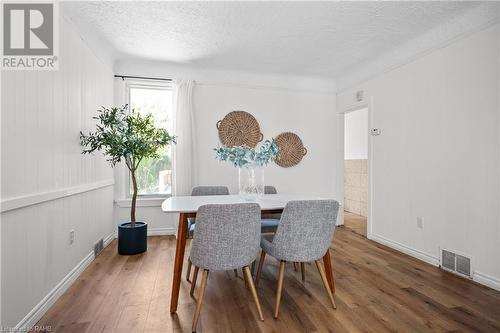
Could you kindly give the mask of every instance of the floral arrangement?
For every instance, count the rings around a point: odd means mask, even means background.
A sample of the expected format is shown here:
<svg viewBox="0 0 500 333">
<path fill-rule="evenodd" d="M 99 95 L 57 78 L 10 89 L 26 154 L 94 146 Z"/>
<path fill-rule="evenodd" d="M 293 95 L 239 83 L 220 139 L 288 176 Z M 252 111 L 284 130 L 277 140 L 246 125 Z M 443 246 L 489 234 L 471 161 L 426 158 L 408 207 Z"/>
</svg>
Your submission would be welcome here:
<svg viewBox="0 0 500 333">
<path fill-rule="evenodd" d="M 266 140 L 258 149 L 245 146 L 228 147 L 224 145 L 214 149 L 216 153 L 216 158 L 220 161 L 230 161 L 234 166 L 239 168 L 246 165 L 256 165 L 263 166 L 277 159 L 279 155 L 279 149 L 274 140 Z"/>
</svg>

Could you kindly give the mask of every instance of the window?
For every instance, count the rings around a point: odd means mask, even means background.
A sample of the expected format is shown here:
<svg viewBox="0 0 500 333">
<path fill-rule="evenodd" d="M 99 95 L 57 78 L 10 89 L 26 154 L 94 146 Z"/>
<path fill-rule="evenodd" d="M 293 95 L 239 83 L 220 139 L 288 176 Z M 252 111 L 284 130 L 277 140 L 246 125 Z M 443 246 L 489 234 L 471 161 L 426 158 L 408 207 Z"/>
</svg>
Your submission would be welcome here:
<svg viewBox="0 0 500 333">
<path fill-rule="evenodd" d="M 173 129 L 173 118 L 172 91 L 170 86 L 162 85 L 150 85 L 139 84 L 128 86 L 129 100 L 130 109 L 134 109 L 141 114 L 152 114 L 155 121 L 155 126 L 167 129 L 172 135 Z M 142 161 L 137 170 L 138 194 L 144 196 L 163 195 L 170 195 L 172 191 L 172 157 L 171 146 L 159 150 L 159 159 L 147 159 Z M 129 196 L 132 193 L 131 182 L 129 178 Z"/>
</svg>

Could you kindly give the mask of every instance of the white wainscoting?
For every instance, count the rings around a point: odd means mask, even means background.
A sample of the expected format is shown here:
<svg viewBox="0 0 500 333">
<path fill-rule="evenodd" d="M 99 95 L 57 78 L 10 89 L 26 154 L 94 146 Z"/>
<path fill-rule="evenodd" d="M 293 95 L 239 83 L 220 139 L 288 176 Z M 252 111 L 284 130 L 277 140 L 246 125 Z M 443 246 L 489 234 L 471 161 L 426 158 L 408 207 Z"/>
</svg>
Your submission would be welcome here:
<svg viewBox="0 0 500 333">
<path fill-rule="evenodd" d="M 93 251 L 92 251 L 81 261 L 47 294 L 14 328 L 20 332 L 28 329 L 37 323 L 47 311 L 72 284 L 91 263 L 96 258 Z M 104 249 L 115 239 L 115 234 L 113 233 L 104 238 Z"/>
<path fill-rule="evenodd" d="M 49 191 L 2 200 L 0 204 L 0 212 L 4 212 L 29 206 L 42 203 L 48 201 L 54 200 L 102 188 L 103 187 L 112 186 L 114 183 L 114 179 L 107 180 L 66 188 Z"/>
<path fill-rule="evenodd" d="M 114 233 L 113 214 L 113 172 L 101 154 L 82 155 L 79 140 L 79 132 L 93 128 L 95 122 L 92 118 L 101 106 L 112 106 L 113 98 L 113 70 L 97 57 L 85 43 L 69 21 L 60 17 L 60 66 L 58 71 L 3 71 L 1 79 L 2 112 L 1 131 L 1 282 L 1 327 L 28 327 L 36 322 L 80 273 L 92 259 L 91 251 L 95 242 Z M 70 245 L 69 230 L 75 230 L 75 241 Z"/>
</svg>

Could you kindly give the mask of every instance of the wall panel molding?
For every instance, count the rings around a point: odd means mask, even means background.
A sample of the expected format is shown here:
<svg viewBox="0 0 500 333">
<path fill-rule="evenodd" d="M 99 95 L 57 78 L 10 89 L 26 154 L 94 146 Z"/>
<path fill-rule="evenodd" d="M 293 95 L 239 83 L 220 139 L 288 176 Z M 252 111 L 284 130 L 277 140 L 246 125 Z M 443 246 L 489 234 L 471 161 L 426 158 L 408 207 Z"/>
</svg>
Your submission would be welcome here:
<svg viewBox="0 0 500 333">
<path fill-rule="evenodd" d="M 5 199 L 0 202 L 0 212 L 2 213 L 13 210 L 18 209 L 37 204 L 83 193 L 100 189 L 106 187 L 114 185 L 114 179 L 109 179 L 107 180 L 84 184 L 50 191 L 42 192 Z"/>
<path fill-rule="evenodd" d="M 91 263 L 95 258 L 93 250 L 92 250 L 46 295 L 19 323 L 15 326 L 14 330 L 19 331 L 27 331 L 35 325 L 43 316 L 47 311 L 72 284 Z M 104 248 L 106 248 L 115 238 L 114 232 L 102 238 L 104 241 Z"/>
<path fill-rule="evenodd" d="M 0 326 L 13 328 L 20 323 L 20 327 L 30 328 L 92 259 L 89 255 L 98 239 L 114 232 L 113 215 L 114 181 L 113 170 L 102 153 L 83 155 L 78 133 L 95 129 L 95 116 L 100 106 L 113 105 L 114 96 L 113 83 L 113 69 L 95 56 L 95 52 L 86 45 L 71 22 L 60 16 L 60 62 L 58 71 L 14 71 L 2 72 L 1 99 L 2 114 L 1 171 L 2 181 L 0 203 L 2 258 L 1 280 L 2 284 L 1 296 L 2 310 Z M 76 238 L 71 242 L 69 235 L 73 230 Z"/>
</svg>

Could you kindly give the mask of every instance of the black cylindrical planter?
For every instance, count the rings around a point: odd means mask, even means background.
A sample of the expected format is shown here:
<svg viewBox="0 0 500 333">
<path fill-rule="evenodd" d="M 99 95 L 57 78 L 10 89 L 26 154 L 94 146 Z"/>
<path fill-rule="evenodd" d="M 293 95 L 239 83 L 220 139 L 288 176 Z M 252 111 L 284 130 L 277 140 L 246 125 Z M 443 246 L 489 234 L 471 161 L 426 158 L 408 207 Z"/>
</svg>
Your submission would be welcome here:
<svg viewBox="0 0 500 333">
<path fill-rule="evenodd" d="M 138 254 L 147 251 L 147 223 L 143 222 L 136 222 L 134 227 L 130 222 L 119 224 L 118 231 L 118 250 L 119 254 L 124 255 L 129 255 Z"/>
</svg>

